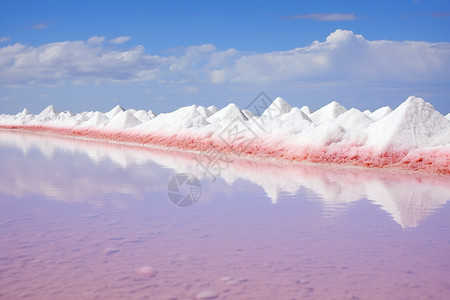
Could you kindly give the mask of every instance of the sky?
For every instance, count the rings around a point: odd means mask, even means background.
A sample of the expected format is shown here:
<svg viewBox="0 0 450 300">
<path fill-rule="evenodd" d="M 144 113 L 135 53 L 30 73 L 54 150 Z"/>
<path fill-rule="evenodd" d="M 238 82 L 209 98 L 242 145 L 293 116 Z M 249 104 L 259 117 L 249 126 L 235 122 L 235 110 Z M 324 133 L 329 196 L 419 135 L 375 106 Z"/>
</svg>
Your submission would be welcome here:
<svg viewBox="0 0 450 300">
<path fill-rule="evenodd" d="M 38 113 L 51 104 L 61 111 L 79 112 L 89 110 L 107 111 L 120 103 L 122 107 L 167 112 L 192 104 L 222 107 L 232 102 L 245 109 L 262 90 L 271 98 L 282 97 L 293 106 L 308 105 L 315 110 L 332 101 L 337 101 L 348 108 L 355 107 L 361 110 L 372 110 L 386 105 L 395 108 L 411 95 L 425 99 L 444 115 L 450 112 L 450 1 L 416 0 L 382 1 L 288 1 L 284 0 L 274 1 L 97 1 L 71 0 L 47 1 L 0 0 L 0 113 L 14 114 L 26 107 L 33 113 Z"/>
</svg>

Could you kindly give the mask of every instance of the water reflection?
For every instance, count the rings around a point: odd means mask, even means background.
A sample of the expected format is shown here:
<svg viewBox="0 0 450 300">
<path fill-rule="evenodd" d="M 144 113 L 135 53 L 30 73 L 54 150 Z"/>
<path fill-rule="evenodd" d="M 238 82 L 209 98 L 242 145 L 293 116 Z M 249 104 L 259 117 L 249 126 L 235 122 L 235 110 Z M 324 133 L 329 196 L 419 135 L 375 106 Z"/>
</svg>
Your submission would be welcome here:
<svg viewBox="0 0 450 300">
<path fill-rule="evenodd" d="M 65 201 L 87 201 L 95 205 L 104 205 L 103 200 L 95 196 L 100 193 L 130 195 L 140 200 L 147 191 L 160 190 L 162 186 L 166 186 L 171 173 L 190 173 L 205 181 L 211 181 L 192 153 L 97 142 L 30 133 L 20 132 L 0 131 L 0 145 L 14 147 L 20 149 L 24 155 L 32 155 L 36 149 L 48 159 L 35 159 L 32 166 L 16 161 L 1 160 L 3 170 L 0 174 L 0 192 L 17 198 L 36 194 Z M 366 198 L 378 205 L 391 216 L 403 228 L 418 226 L 422 221 L 450 199 L 450 188 L 448 176 L 417 173 L 392 172 L 384 170 L 371 170 L 352 168 L 329 167 L 320 165 L 288 164 L 278 162 L 254 161 L 236 158 L 220 174 L 221 179 L 232 186 L 240 178 L 256 184 L 262 188 L 274 204 L 282 200 L 282 194 L 295 195 L 303 189 L 319 198 L 329 210 L 345 207 L 349 204 Z M 96 173 L 89 176 L 81 171 L 87 166 L 74 160 L 63 166 L 59 165 L 53 172 L 41 172 L 42 168 L 52 168 L 51 160 L 60 153 L 67 153 L 71 155 L 86 155 L 94 164 L 101 165 L 102 174 Z M 156 164 L 168 171 L 163 174 L 153 168 L 138 168 L 147 164 Z M 221 186 L 210 183 L 210 190 Z M 131 168 L 132 172 L 123 172 Z M 125 204 L 117 203 L 119 207 Z"/>
</svg>

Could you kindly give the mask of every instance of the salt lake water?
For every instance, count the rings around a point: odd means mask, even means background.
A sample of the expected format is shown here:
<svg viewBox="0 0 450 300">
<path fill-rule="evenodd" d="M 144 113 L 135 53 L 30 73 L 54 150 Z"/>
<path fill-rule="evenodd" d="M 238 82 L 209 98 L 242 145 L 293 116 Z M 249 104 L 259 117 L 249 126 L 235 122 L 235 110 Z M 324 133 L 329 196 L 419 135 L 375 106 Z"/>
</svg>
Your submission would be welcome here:
<svg viewBox="0 0 450 300">
<path fill-rule="evenodd" d="M 233 158 L 217 172 L 203 169 L 197 154 L 104 143 L 20 132 L 0 131 L 0 299 L 330 299 L 449 299 L 450 292 L 450 178 L 445 176 L 311 165 L 289 165 L 278 162 L 256 161 Z M 170 200 L 168 191 L 176 175 L 181 186 L 183 178 L 198 178 L 200 185 L 192 189 L 180 186 L 180 195 L 194 191 L 192 206 L 180 207 Z"/>
</svg>

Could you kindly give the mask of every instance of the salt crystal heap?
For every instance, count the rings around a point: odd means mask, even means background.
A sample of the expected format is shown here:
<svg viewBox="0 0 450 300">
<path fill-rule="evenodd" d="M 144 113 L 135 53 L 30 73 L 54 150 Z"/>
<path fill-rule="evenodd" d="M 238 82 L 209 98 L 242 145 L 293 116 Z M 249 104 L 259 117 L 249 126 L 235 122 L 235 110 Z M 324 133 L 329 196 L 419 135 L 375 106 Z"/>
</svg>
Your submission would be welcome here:
<svg viewBox="0 0 450 300">
<path fill-rule="evenodd" d="M 28 130 L 119 142 L 162 146 L 194 151 L 209 151 L 213 149 L 236 155 L 256 156 L 264 158 L 339 164 L 384 168 L 397 168 L 411 170 L 422 170 L 450 175 L 450 114 L 445 117 L 434 109 L 432 105 L 419 98 L 412 96 L 394 110 L 388 107 L 381 108 L 373 112 L 367 111 L 362 112 L 353 108 L 348 110 L 335 101 L 314 112 L 308 107 L 292 107 L 283 99 L 279 97 L 259 116 L 248 110 L 241 110 L 236 104 L 232 103 L 221 109 L 211 106 L 206 108 L 194 105 L 180 108 L 173 112 L 156 115 L 151 111 L 124 109 L 119 105 L 107 113 L 95 112 L 85 112 L 73 115 L 69 112 L 57 112 L 52 105 L 37 115 L 32 115 L 25 109 L 17 115 L 0 115 L 0 128 Z"/>
</svg>

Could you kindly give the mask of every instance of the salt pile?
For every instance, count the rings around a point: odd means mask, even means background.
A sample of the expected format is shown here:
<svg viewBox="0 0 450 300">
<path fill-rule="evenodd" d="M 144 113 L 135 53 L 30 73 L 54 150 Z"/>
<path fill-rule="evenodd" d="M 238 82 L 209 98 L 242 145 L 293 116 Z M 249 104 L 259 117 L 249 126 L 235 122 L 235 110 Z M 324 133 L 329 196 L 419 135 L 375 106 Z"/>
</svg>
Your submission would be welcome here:
<svg viewBox="0 0 450 300">
<path fill-rule="evenodd" d="M 279 97 L 259 116 L 248 110 L 241 110 L 234 102 L 219 110 L 213 106 L 207 107 L 193 105 L 180 108 L 173 112 L 156 115 L 151 111 L 125 109 L 118 105 L 108 112 L 85 112 L 74 115 L 69 112 L 59 112 L 51 105 L 37 115 L 32 115 L 25 109 L 16 115 L 0 115 L 0 128 L 28 130 L 119 142 L 158 146 L 173 147 L 186 150 L 208 152 L 212 149 L 237 155 L 254 156 L 295 161 L 304 161 L 384 168 L 397 168 L 411 170 L 423 170 L 445 174 L 450 174 L 450 114 L 444 116 L 422 99 L 412 96 L 394 110 L 388 107 L 383 107 L 373 112 L 346 108 L 335 101 L 313 112 L 306 105 L 301 108 L 293 107 L 283 99 Z"/>
</svg>

